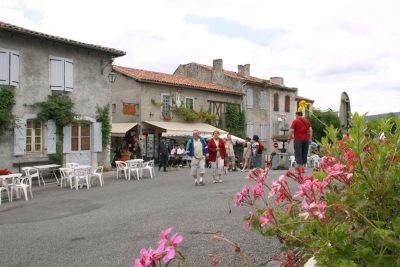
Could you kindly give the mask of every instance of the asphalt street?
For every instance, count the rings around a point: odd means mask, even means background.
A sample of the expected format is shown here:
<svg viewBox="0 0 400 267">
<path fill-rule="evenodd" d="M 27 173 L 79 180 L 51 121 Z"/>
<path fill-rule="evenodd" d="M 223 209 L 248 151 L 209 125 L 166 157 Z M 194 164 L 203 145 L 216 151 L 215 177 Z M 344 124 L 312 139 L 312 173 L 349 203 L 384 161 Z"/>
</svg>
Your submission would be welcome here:
<svg viewBox="0 0 400 267">
<path fill-rule="evenodd" d="M 221 266 L 244 266 L 239 257 L 227 243 L 210 239 L 213 233 L 222 233 L 233 242 L 238 242 L 254 266 L 265 266 L 273 256 L 279 253 L 280 245 L 276 238 L 265 238 L 256 232 L 244 230 L 243 216 L 248 213 L 245 208 L 235 208 L 233 199 L 236 192 L 240 190 L 247 182 L 244 178 L 245 174 L 240 172 L 231 172 L 224 176 L 224 182 L 220 184 L 211 184 L 210 169 L 206 173 L 205 186 L 194 186 L 187 167 L 166 172 L 156 172 L 156 177 L 152 179 L 133 180 L 115 179 L 115 171 L 106 174 L 104 187 L 94 186 L 89 190 L 85 189 L 73 190 L 66 188 L 61 189 L 55 184 L 40 187 L 34 186 L 33 198 L 28 201 L 18 200 L 11 203 L 4 201 L 0 208 L 0 266 L 132 266 L 142 247 L 156 247 L 160 231 L 173 226 L 173 231 L 183 235 L 184 239 L 180 246 L 187 257 L 189 266 L 211 266 L 208 257 L 209 252 L 222 258 Z M 269 176 L 275 180 L 285 171 L 272 171 Z"/>
</svg>

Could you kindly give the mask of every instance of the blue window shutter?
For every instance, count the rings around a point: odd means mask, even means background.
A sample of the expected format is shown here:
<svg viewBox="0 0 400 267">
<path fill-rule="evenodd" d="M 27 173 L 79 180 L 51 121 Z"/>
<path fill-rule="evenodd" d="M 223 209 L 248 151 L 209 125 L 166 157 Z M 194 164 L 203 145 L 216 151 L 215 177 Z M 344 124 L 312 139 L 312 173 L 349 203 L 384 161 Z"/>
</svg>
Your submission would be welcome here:
<svg viewBox="0 0 400 267">
<path fill-rule="evenodd" d="M 64 68 L 64 59 L 62 58 L 54 57 L 50 57 L 50 88 L 53 90 L 64 90 L 64 77 L 65 73 Z"/>
<path fill-rule="evenodd" d="M 0 85 L 9 85 L 9 80 L 10 62 L 9 50 L 1 49 L 0 50 Z"/>
<path fill-rule="evenodd" d="M 98 122 L 94 122 L 96 123 L 93 123 L 93 152 L 102 152 L 102 124 Z"/>
<path fill-rule="evenodd" d="M 26 142 L 26 120 L 20 119 L 16 121 L 16 126 L 14 129 L 14 155 L 16 156 L 20 156 L 25 154 Z"/>
<path fill-rule="evenodd" d="M 10 85 L 18 87 L 19 85 L 19 52 L 15 51 L 11 51 L 10 54 Z"/>
<path fill-rule="evenodd" d="M 63 153 L 71 153 L 71 126 L 64 126 L 63 131 Z"/>
<path fill-rule="evenodd" d="M 72 92 L 74 88 L 73 83 L 74 78 L 73 71 L 73 60 L 71 59 L 65 59 L 65 91 L 68 91 Z"/>
<path fill-rule="evenodd" d="M 47 123 L 47 154 L 55 154 L 56 152 L 56 125 L 54 120 L 48 120 Z"/>
</svg>

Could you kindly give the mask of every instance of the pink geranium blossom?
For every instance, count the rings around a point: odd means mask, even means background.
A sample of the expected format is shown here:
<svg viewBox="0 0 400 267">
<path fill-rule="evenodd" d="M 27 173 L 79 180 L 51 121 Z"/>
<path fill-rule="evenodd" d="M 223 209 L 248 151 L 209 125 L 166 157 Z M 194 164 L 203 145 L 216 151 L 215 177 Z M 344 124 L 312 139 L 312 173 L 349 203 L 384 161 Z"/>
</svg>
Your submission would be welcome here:
<svg viewBox="0 0 400 267">
<path fill-rule="evenodd" d="M 322 219 L 325 217 L 325 208 L 327 207 L 327 203 L 325 201 L 315 202 L 308 204 L 306 200 L 303 200 L 302 205 L 302 209 L 305 211 L 301 213 L 300 212 L 299 216 L 302 217 L 307 220 L 309 217 L 314 216 L 321 220 Z"/>
<path fill-rule="evenodd" d="M 269 193 L 269 197 L 276 195 L 275 201 L 277 202 L 281 202 L 285 200 L 291 200 L 292 197 L 290 192 L 286 178 L 283 174 L 282 176 L 279 177 L 278 181 L 273 181 L 271 184 L 270 192 Z"/>
<path fill-rule="evenodd" d="M 324 196 L 326 192 L 327 194 L 330 190 L 324 189 L 328 184 L 327 182 L 321 182 L 316 179 L 312 179 L 314 180 L 308 180 L 298 186 L 300 190 L 293 196 L 296 197 L 303 197 L 308 200 L 307 201 L 308 203 L 312 202 L 317 198 Z"/>
<path fill-rule="evenodd" d="M 274 213 L 274 208 L 272 207 L 270 207 L 262 214 L 260 218 L 261 226 L 264 227 L 270 223 L 274 223 L 275 222 Z"/>
</svg>

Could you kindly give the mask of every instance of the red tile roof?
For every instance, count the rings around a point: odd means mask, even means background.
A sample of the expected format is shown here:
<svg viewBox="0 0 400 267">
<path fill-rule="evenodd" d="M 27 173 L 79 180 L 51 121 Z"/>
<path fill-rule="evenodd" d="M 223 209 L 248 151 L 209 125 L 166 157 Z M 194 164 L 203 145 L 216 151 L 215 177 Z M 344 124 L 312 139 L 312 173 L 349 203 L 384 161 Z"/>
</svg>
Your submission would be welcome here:
<svg viewBox="0 0 400 267">
<path fill-rule="evenodd" d="M 192 88 L 196 88 L 209 91 L 213 91 L 217 92 L 238 95 L 242 95 L 241 92 L 231 88 L 220 85 L 207 82 L 195 79 L 177 75 L 174 75 L 156 72 L 137 69 L 119 66 L 113 66 L 114 70 L 118 72 L 126 75 L 136 80 L 141 81 L 159 83 L 188 87 Z"/>
<path fill-rule="evenodd" d="M 14 32 L 18 33 L 32 36 L 53 41 L 59 42 L 72 45 L 83 47 L 100 51 L 109 53 L 110 54 L 114 56 L 124 56 L 126 53 L 123 51 L 112 48 L 109 48 L 97 45 L 85 43 L 68 39 L 61 37 L 47 34 L 27 29 L 14 25 L 0 21 L 0 30 Z"/>
</svg>

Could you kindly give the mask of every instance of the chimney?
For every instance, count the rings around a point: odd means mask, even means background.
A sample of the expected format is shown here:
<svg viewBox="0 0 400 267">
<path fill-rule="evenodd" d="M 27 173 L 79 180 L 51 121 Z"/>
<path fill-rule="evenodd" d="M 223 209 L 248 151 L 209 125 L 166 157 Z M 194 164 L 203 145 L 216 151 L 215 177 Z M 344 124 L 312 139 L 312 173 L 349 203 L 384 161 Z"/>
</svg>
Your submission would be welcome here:
<svg viewBox="0 0 400 267">
<path fill-rule="evenodd" d="M 270 83 L 273 84 L 281 86 L 284 86 L 284 78 L 282 77 L 271 77 L 270 79 Z"/>
<path fill-rule="evenodd" d="M 245 77 L 249 77 L 250 73 L 250 64 L 247 64 L 243 65 L 238 65 L 238 74 L 241 76 Z"/>
<path fill-rule="evenodd" d="M 221 59 L 214 59 L 213 62 L 213 72 L 222 72 L 223 68 L 223 60 Z"/>
</svg>

